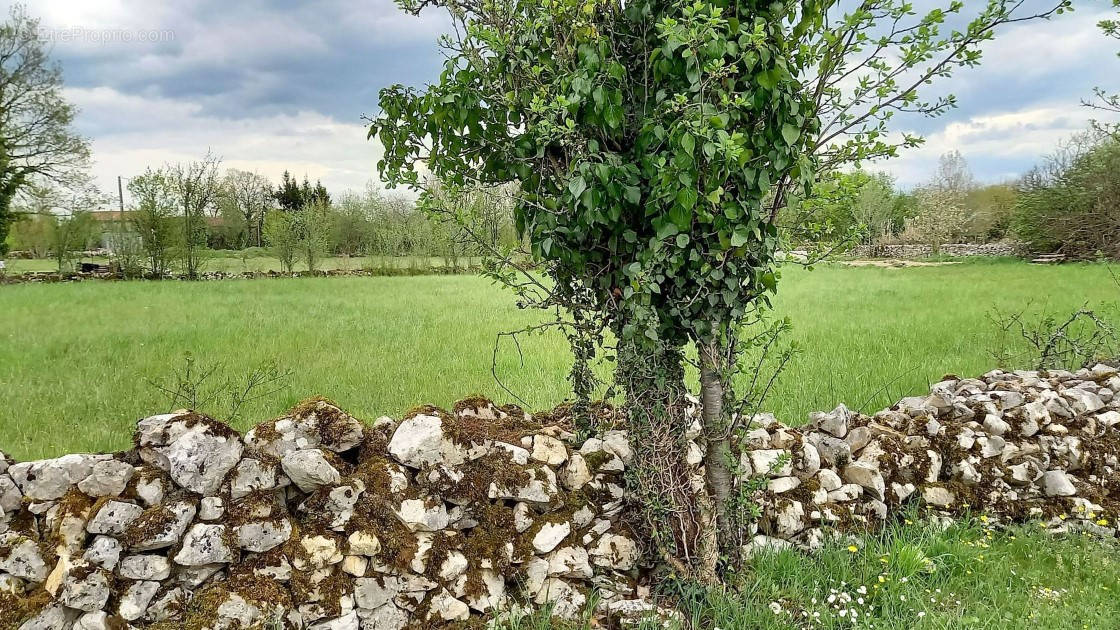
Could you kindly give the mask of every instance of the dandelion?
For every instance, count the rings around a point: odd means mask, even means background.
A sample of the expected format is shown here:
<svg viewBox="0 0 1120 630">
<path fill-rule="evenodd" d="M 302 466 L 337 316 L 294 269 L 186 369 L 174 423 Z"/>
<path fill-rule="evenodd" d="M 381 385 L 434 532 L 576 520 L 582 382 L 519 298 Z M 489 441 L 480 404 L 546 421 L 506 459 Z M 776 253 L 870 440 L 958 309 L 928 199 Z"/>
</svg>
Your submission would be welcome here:
<svg viewBox="0 0 1120 630">
<path fill-rule="evenodd" d="M 1107 526 L 1109 522 L 1106 518 L 1102 518 L 1098 520 L 1097 519 L 1096 524 L 1102 526 Z"/>
<path fill-rule="evenodd" d="M 783 611 L 782 606 L 777 601 L 769 603 L 769 607 L 773 614 L 778 615 Z"/>
<path fill-rule="evenodd" d="M 847 550 L 851 553 L 855 553 L 859 551 L 859 548 L 855 545 L 851 545 L 847 547 Z"/>
</svg>

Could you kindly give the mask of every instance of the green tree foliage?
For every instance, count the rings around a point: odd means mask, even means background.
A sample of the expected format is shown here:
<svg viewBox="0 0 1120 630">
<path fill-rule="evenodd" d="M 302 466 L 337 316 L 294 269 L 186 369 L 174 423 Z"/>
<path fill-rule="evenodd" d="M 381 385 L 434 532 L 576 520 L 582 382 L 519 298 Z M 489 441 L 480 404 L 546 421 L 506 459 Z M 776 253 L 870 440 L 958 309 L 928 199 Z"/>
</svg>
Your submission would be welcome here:
<svg viewBox="0 0 1120 630">
<path fill-rule="evenodd" d="M 968 241 L 973 242 L 989 242 L 1002 240 L 1011 236 L 1011 224 L 1018 195 L 1015 184 L 1002 183 L 976 187 L 965 196 L 964 203 L 971 213 L 968 228 Z"/>
<path fill-rule="evenodd" d="M 72 270 L 76 253 L 80 253 L 95 243 L 97 225 L 89 211 L 77 211 L 71 214 L 54 217 L 49 221 L 51 240 L 51 249 L 60 272 Z"/>
<path fill-rule="evenodd" d="M 1102 255 L 1114 259 L 1120 258 L 1120 139 L 1100 132 L 1078 137 L 1025 177 L 1020 187 L 1013 224 L 1014 232 L 1036 252 L 1060 252 L 1075 258 L 1094 258 Z"/>
<path fill-rule="evenodd" d="M 181 218 L 181 237 L 178 242 L 177 255 L 186 276 L 191 279 L 196 278 L 203 262 L 203 253 L 207 246 L 208 224 L 207 218 L 216 211 L 221 192 L 219 173 L 220 158 L 208 153 L 203 159 L 169 166 L 166 170 L 171 192 Z"/>
<path fill-rule="evenodd" d="M 73 124 L 77 109 L 64 98 L 61 68 L 50 62 L 47 47 L 39 35 L 39 21 L 30 17 L 23 6 L 18 4 L 11 7 L 6 21 L 0 24 L 0 254 L 5 253 L 8 230 L 13 218 L 12 210 L 16 197 L 31 186 L 67 187 L 76 183 L 80 189 L 86 182 L 83 178 L 89 164 L 89 147 L 87 141 L 75 132 Z"/>
<path fill-rule="evenodd" d="M 887 124 L 896 112 L 941 113 L 954 104 L 950 96 L 922 102 L 917 89 L 957 68 L 978 64 L 980 43 L 991 38 L 996 25 L 1033 16 L 1016 14 L 1023 2 L 991 0 L 969 24 L 942 34 L 947 17 L 964 9 L 961 1 L 918 15 L 910 3 L 879 0 L 846 7 L 838 1 L 705 3 L 680 0 L 639 0 L 622 3 L 540 0 L 402 0 L 401 6 L 416 13 L 429 4 L 448 8 L 459 36 L 441 41 L 448 60 L 438 83 L 422 91 L 398 85 L 380 91 L 381 113 L 369 130 L 386 148 L 378 169 L 389 183 L 424 188 L 420 164 L 448 191 L 516 183 L 516 224 L 553 281 L 549 286 L 530 276 L 517 284 L 523 301 L 566 309 L 579 332 L 570 335 L 577 356 L 587 360 L 602 329 L 609 328 L 618 344 L 616 379 L 643 447 L 631 484 L 649 504 L 651 540 L 686 573 L 714 577 L 721 549 L 730 550 L 743 532 L 733 524 L 731 434 L 743 427 L 724 402 L 748 399 L 733 396 L 733 377 L 739 367 L 741 325 L 777 286 L 773 263 L 779 235 L 775 220 L 789 193 L 812 183 L 817 161 L 832 171 L 847 163 L 891 155 L 919 139 L 887 136 Z M 679 436 L 684 433 L 684 348 L 695 344 L 700 368 L 708 496 L 692 506 L 688 487 L 665 487 L 666 469 L 682 473 Z M 577 398 L 588 396 L 587 371 L 576 368 L 573 377 Z M 668 515 L 715 514 L 715 521 L 675 522 Z M 420 199 L 433 212 L 444 203 L 427 189 Z M 1063 0 L 1039 17 L 1067 7 Z"/>
<path fill-rule="evenodd" d="M 267 215 L 264 225 L 264 236 L 270 251 L 281 263 L 283 270 L 287 273 L 292 273 L 299 248 L 299 234 L 295 219 L 292 213 L 286 212 L 272 212 Z"/>
<path fill-rule="evenodd" d="M 297 235 L 297 248 L 309 271 L 316 271 L 322 258 L 329 252 L 331 235 L 332 212 L 329 202 L 316 199 L 292 213 L 293 225 Z"/>
<path fill-rule="evenodd" d="M 900 231 L 906 218 L 891 176 L 881 172 L 873 173 L 858 170 L 850 172 L 833 172 L 820 177 L 810 196 L 804 199 L 792 196 L 789 205 L 779 214 L 779 225 L 796 225 L 805 222 L 809 216 L 821 225 L 812 236 L 825 239 L 835 244 L 850 240 L 866 245 L 871 245 Z"/>
<path fill-rule="evenodd" d="M 52 216 L 32 215 L 24 215 L 17 218 L 11 227 L 9 240 L 13 249 L 27 252 L 36 258 L 45 258 L 49 256 L 52 236 L 50 222 L 54 220 Z"/>
<path fill-rule="evenodd" d="M 165 276 L 170 269 L 171 254 L 178 247 L 182 232 L 177 226 L 179 222 L 175 219 L 177 205 L 169 176 L 165 170 L 155 170 L 148 168 L 144 173 L 129 180 L 128 188 L 132 201 L 132 207 L 128 216 L 134 231 L 139 236 L 151 274 L 157 277 Z"/>
<path fill-rule="evenodd" d="M 264 218 L 275 198 L 271 183 L 267 178 L 256 173 L 237 169 L 228 169 L 222 183 L 222 190 L 219 204 L 224 225 L 231 227 L 233 245 L 240 248 L 263 245 L 261 231 Z"/>
<path fill-rule="evenodd" d="M 281 210 L 290 211 L 296 211 L 310 203 L 317 202 L 330 203 L 330 195 L 318 180 L 313 187 L 305 174 L 302 183 L 297 182 L 287 170 L 282 174 L 282 181 L 273 194 L 275 199 Z"/>
</svg>

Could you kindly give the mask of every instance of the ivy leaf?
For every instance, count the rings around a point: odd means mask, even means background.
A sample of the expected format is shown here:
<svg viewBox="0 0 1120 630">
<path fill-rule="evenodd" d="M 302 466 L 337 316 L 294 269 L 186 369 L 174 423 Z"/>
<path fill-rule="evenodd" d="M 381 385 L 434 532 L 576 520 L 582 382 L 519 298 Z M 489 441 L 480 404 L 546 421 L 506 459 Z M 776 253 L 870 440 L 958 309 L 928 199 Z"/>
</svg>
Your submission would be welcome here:
<svg viewBox="0 0 1120 630">
<path fill-rule="evenodd" d="M 574 198 L 579 199 L 587 187 L 587 185 L 582 175 L 576 175 L 569 183 L 569 190 Z"/>
<path fill-rule="evenodd" d="M 691 155 L 694 153 L 695 145 L 695 141 L 693 137 L 690 133 L 685 133 L 681 138 L 680 145 L 682 150 Z"/>
<path fill-rule="evenodd" d="M 749 239 L 749 233 L 743 228 L 741 227 L 736 229 L 731 238 L 731 243 L 732 247 L 739 247 L 745 244 Z"/>
<path fill-rule="evenodd" d="M 767 272 L 761 275 L 760 281 L 763 286 L 768 290 L 772 292 L 776 291 L 777 280 L 775 274 L 772 272 Z"/>
<path fill-rule="evenodd" d="M 801 133 L 800 129 L 792 124 L 788 123 L 784 124 L 781 132 L 784 139 L 788 145 L 792 146 L 797 140 L 800 137 Z"/>
<path fill-rule="evenodd" d="M 695 205 L 698 196 L 696 190 L 691 188 L 683 188 L 679 190 L 676 199 L 678 204 L 687 210 L 691 210 Z"/>
<path fill-rule="evenodd" d="M 768 90 L 772 90 L 777 86 L 778 80 L 778 74 L 776 69 L 771 69 L 757 74 L 756 76 L 756 80 L 760 86 Z"/>
<path fill-rule="evenodd" d="M 656 239 L 658 240 L 662 240 L 670 237 L 678 233 L 679 229 L 675 223 L 669 220 L 664 220 L 659 226 L 655 221 Z"/>
</svg>

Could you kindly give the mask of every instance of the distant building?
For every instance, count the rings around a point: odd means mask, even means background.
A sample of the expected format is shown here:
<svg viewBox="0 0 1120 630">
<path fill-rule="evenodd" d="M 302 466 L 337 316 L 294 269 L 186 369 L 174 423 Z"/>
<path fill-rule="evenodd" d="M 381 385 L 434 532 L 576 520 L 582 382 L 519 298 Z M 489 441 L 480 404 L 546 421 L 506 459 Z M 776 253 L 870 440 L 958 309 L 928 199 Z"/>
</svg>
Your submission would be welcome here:
<svg viewBox="0 0 1120 630">
<path fill-rule="evenodd" d="M 89 211 L 90 217 L 101 226 L 98 241 L 100 247 L 111 252 L 119 248 L 123 242 L 128 242 L 131 246 L 139 237 L 135 233 L 135 228 L 131 219 L 134 211 L 107 210 Z M 204 221 L 209 231 L 226 226 L 225 222 L 221 216 L 204 216 Z"/>
</svg>

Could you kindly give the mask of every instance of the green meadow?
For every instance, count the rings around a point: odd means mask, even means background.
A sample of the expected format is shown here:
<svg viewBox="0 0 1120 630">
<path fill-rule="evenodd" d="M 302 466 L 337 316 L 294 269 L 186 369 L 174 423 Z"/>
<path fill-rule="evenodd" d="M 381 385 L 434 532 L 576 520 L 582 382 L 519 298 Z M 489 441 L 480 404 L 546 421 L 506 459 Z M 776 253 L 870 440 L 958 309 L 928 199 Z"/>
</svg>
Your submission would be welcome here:
<svg viewBox="0 0 1120 630">
<path fill-rule="evenodd" d="M 363 419 L 399 414 L 424 401 L 446 406 L 473 392 L 537 409 L 553 406 L 570 395 L 565 379 L 571 357 L 560 334 L 523 336 L 518 350 L 506 337 L 494 353 L 498 334 L 538 322 L 541 314 L 517 310 L 509 293 L 478 276 L 441 276 L 235 280 L 202 282 L 144 281 L 0 286 L 0 447 L 19 459 L 126 448 L 134 421 L 172 405 L 160 387 L 172 388 L 189 352 L 195 373 L 210 373 L 201 390 L 220 394 L 202 408 L 222 418 L 230 410 L 221 391 L 238 386 L 254 369 L 273 364 L 284 377 L 267 395 L 244 405 L 232 421 L 240 430 L 278 414 L 310 395 L 325 395 Z M 702 588 L 666 581 L 662 586 L 696 627 L 775 630 L 830 629 L 1103 629 L 1120 627 L 1120 549 L 1116 542 L 1074 535 L 1051 536 L 1032 523 L 996 531 L 981 513 L 943 529 L 911 512 L 880 532 L 832 544 L 812 556 L 791 550 L 758 556 L 723 588 Z M 783 420 L 799 424 L 811 410 L 831 408 L 840 401 L 870 412 L 919 391 L 946 374 L 976 375 L 996 366 L 995 351 L 1025 351 L 1022 341 L 999 334 L 989 315 L 995 310 L 1061 316 L 1085 305 L 1116 318 L 1119 289 L 1106 265 L 1033 266 L 1013 261 L 971 261 L 960 264 L 910 268 L 849 267 L 836 262 L 813 270 L 785 269 L 774 306 L 776 317 L 788 317 L 793 327 L 786 340 L 799 348 L 765 404 Z M 567 625 L 540 616 L 510 619 L 504 629 L 597 628 L 589 623 Z"/>
<path fill-rule="evenodd" d="M 188 353 L 195 358 L 195 371 L 213 371 L 204 389 L 242 381 L 255 369 L 274 364 L 285 377 L 265 396 L 244 405 L 233 422 L 241 430 L 278 414 L 310 395 L 326 395 L 362 419 L 399 414 L 420 403 L 443 405 L 475 393 L 537 409 L 550 408 L 571 395 L 565 379 L 572 357 L 559 333 L 520 336 L 519 347 L 505 336 L 494 353 L 499 334 L 540 321 L 541 313 L 517 310 L 510 293 L 479 276 L 269 279 L 197 282 L 145 281 L 0 286 L 0 447 L 22 460 L 84 450 L 117 450 L 126 446 L 135 420 L 167 409 L 172 402 L 158 387 L 172 384 Z M 1064 314 L 1085 304 L 1108 311 L 1120 293 L 1105 265 L 1033 266 L 1011 260 L 913 268 L 856 268 L 833 263 L 810 271 L 795 267 L 785 269 L 775 303 L 776 316 L 788 317 L 794 326 L 786 341 L 800 348 L 764 404 L 784 421 L 798 424 L 813 410 L 829 409 L 841 402 L 873 412 L 902 396 L 921 392 L 946 373 L 975 376 L 996 366 L 992 354 L 1003 343 L 988 315 L 993 309 Z M 220 417 L 229 410 L 220 394 L 205 410 Z"/>
</svg>

